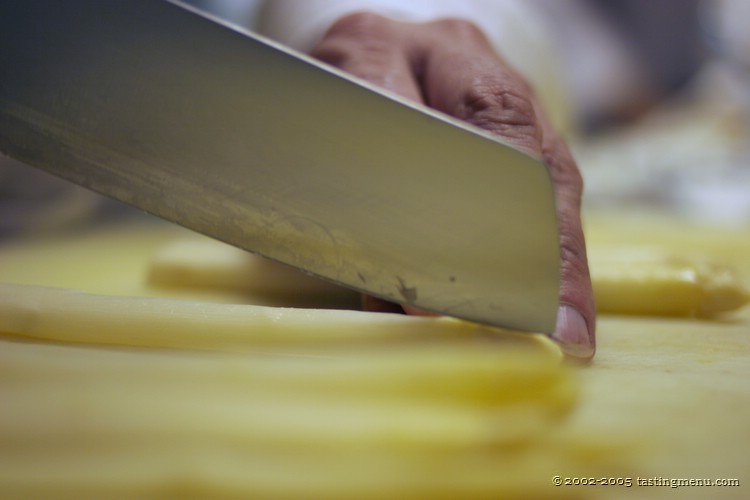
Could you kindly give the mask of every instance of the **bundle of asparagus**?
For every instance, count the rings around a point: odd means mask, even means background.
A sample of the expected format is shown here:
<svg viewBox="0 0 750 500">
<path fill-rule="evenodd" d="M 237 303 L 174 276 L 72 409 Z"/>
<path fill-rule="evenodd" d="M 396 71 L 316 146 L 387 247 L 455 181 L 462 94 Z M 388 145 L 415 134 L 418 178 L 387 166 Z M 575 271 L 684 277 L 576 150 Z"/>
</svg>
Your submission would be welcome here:
<svg viewBox="0 0 750 500">
<path fill-rule="evenodd" d="M 581 452 L 549 443 L 558 424 L 572 408 L 577 391 L 574 377 L 561 363 L 558 349 L 544 337 L 490 329 L 448 318 L 429 318 L 353 311 L 285 309 L 248 305 L 214 304 L 171 299 L 107 296 L 33 286 L 1 285 L 0 290 L 0 443 L 0 496 L 12 498 L 191 497 L 224 498 L 240 497 L 329 498 L 552 495 L 555 491 L 541 470 L 557 470 Z"/>
</svg>

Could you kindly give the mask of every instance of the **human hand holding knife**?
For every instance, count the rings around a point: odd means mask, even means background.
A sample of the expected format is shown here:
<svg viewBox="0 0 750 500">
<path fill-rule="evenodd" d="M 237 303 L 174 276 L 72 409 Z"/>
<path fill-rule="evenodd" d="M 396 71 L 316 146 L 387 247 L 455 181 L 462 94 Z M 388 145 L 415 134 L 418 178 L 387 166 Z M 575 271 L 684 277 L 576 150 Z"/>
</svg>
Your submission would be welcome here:
<svg viewBox="0 0 750 500">
<path fill-rule="evenodd" d="M 312 52 L 314 56 L 404 97 L 424 104 L 484 129 L 525 150 L 542 157 L 550 170 L 555 189 L 560 237 L 561 259 L 560 304 L 555 331 L 550 335 L 570 358 L 589 360 L 595 353 L 595 307 L 581 222 L 580 205 L 583 185 L 576 163 L 536 100 L 533 91 L 523 78 L 504 62 L 477 27 L 466 21 L 450 19 L 426 23 L 404 23 L 370 13 L 357 13 L 342 18 L 331 27 Z M 365 302 L 372 310 L 389 310 L 382 300 L 370 297 Z M 407 305 L 403 307 L 408 313 L 421 314 L 419 310 Z M 431 181 L 428 167 L 424 174 L 426 184 Z"/>
</svg>

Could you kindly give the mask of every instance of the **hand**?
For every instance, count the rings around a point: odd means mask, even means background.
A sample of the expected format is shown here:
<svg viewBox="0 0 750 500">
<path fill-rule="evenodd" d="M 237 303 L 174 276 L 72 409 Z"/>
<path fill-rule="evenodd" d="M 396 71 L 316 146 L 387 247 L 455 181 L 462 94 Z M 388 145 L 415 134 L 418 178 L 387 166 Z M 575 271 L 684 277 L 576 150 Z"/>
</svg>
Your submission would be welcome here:
<svg viewBox="0 0 750 500">
<path fill-rule="evenodd" d="M 494 133 L 522 149 L 542 156 L 549 169 L 554 183 L 560 230 L 561 270 L 560 306 L 556 330 L 551 337 L 558 342 L 565 354 L 576 359 L 590 360 L 595 352 L 595 309 L 581 222 L 582 179 L 572 156 L 541 110 L 531 88 L 521 76 L 508 66 L 477 27 L 469 22 L 458 20 L 444 20 L 418 24 L 398 22 L 371 13 L 359 13 L 343 17 L 335 23 L 312 51 L 313 56 L 380 86 Z M 389 306 L 371 298 L 368 302 L 370 309 L 383 310 Z"/>
</svg>

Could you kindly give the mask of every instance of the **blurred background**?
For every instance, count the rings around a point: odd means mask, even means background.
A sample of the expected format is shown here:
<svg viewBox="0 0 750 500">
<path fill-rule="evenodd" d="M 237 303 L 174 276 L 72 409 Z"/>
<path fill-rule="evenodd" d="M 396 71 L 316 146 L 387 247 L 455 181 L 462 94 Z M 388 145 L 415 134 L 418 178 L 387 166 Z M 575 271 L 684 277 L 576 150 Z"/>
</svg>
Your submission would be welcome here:
<svg viewBox="0 0 750 500">
<path fill-rule="evenodd" d="M 585 213 L 631 212 L 674 216 L 700 220 L 714 224 L 748 226 L 750 219 L 750 35 L 745 25 L 750 16 L 750 0 L 537 0 L 532 4 L 544 21 L 556 52 L 550 55 L 559 71 L 555 84 L 565 89 L 555 106 L 565 108 L 563 125 L 586 182 Z M 145 217 L 142 213 L 0 156 L 0 239 L 37 232 L 55 232 L 95 221 Z M 238 25 L 254 29 L 264 12 L 258 0 L 191 0 L 195 6 Z"/>
</svg>

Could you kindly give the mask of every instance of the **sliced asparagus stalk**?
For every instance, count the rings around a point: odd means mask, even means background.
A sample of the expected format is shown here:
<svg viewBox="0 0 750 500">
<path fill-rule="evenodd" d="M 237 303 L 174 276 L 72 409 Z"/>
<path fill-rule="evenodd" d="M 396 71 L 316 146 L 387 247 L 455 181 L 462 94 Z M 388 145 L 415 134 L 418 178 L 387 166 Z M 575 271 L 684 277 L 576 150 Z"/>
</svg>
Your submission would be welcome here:
<svg viewBox="0 0 750 500">
<path fill-rule="evenodd" d="M 592 279 L 599 312 L 619 314 L 710 317 L 741 308 L 750 300 L 750 296 L 730 269 L 711 263 L 680 257 L 673 253 L 640 247 L 630 248 L 594 248 L 590 253 Z M 291 304 L 303 297 L 327 297 L 332 300 L 343 300 L 346 295 L 335 296 L 335 287 L 321 280 L 317 280 L 292 269 L 276 264 L 220 242 L 208 239 L 196 239 L 179 241 L 165 246 L 150 263 L 149 272 L 151 284 L 168 287 L 192 287 L 231 290 L 242 288 L 267 297 L 284 297 Z M 338 293 L 347 293 L 341 289 Z"/>
<path fill-rule="evenodd" d="M 683 258 L 667 253 L 645 249 L 624 249 L 591 255 L 590 262 L 594 290 L 599 311 L 605 313 L 634 314 L 647 315 L 711 317 L 741 308 L 750 298 L 741 281 L 730 269 L 707 262 Z"/>
<path fill-rule="evenodd" d="M 412 317 L 401 315 L 342 310 L 283 308 L 248 305 L 219 304 L 184 300 L 96 295 L 61 289 L 8 284 L 0 284 L 0 332 L 34 338 L 71 342 L 139 346 L 229 350 L 289 345 L 319 345 L 346 342 L 422 341 L 440 339 L 456 339 L 478 333 L 477 325 L 445 317 Z"/>
<path fill-rule="evenodd" d="M 530 338 L 527 342 L 506 343 L 474 341 L 437 345 L 362 347 L 331 351 L 326 355 L 282 352 L 246 353 L 204 353 L 185 351 L 138 350 L 125 352 L 52 344 L 6 343 L 0 353 L 0 372 L 6 388 L 15 384 L 21 387 L 52 381 L 73 386 L 101 381 L 118 385 L 139 384 L 146 390 L 153 381 L 179 386 L 189 379 L 191 390 L 206 387 L 214 387 L 245 392 L 272 390 L 275 395 L 288 394 L 305 397 L 313 394 L 346 396 L 351 399 L 425 401 L 490 407 L 525 401 L 543 401 L 554 414 L 566 410 L 573 399 L 571 380 L 559 361 L 559 350 Z"/>
<path fill-rule="evenodd" d="M 237 291 L 251 294 L 254 299 L 274 305 L 281 304 L 307 306 L 346 307 L 351 308 L 359 303 L 359 293 L 310 276 L 289 266 L 277 263 L 224 243 L 207 238 L 176 240 L 157 251 L 149 265 L 147 279 L 151 286 L 174 289 L 203 289 L 227 291 Z"/>
</svg>

